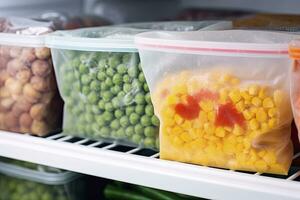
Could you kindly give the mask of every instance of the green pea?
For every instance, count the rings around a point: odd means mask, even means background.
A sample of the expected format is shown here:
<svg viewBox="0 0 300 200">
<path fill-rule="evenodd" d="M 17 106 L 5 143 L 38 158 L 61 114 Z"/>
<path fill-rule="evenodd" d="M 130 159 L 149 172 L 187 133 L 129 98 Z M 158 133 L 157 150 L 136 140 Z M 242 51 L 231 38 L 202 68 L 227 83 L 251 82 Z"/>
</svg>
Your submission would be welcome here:
<svg viewBox="0 0 300 200">
<path fill-rule="evenodd" d="M 103 117 L 106 122 L 108 122 L 112 120 L 113 118 L 113 114 L 110 112 L 106 111 L 103 113 Z"/>
<path fill-rule="evenodd" d="M 141 71 L 142 71 L 142 67 L 140 62 L 138 65 L 138 69 Z"/>
<path fill-rule="evenodd" d="M 94 92 L 91 92 L 87 97 L 87 98 L 90 103 L 94 103 L 98 102 L 99 98 L 99 97 L 98 93 Z"/>
<path fill-rule="evenodd" d="M 112 79 L 108 77 L 105 79 L 105 82 L 110 88 L 113 84 Z"/>
<path fill-rule="evenodd" d="M 113 111 L 114 109 L 113 104 L 111 102 L 107 102 L 105 105 L 105 110 L 108 111 Z"/>
<path fill-rule="evenodd" d="M 134 133 L 134 127 L 132 126 L 128 126 L 125 131 L 125 135 L 128 137 L 131 137 Z"/>
<path fill-rule="evenodd" d="M 140 119 L 140 115 L 139 115 L 135 113 L 131 113 L 129 117 L 129 120 L 130 124 L 134 125 L 138 123 Z"/>
<path fill-rule="evenodd" d="M 145 132 L 144 133 L 146 137 L 154 137 L 158 132 L 157 128 L 151 127 L 153 126 L 149 126 L 145 128 Z"/>
<path fill-rule="evenodd" d="M 106 69 L 106 74 L 111 77 L 113 77 L 116 73 L 116 71 L 112 68 L 111 67 Z"/>
<path fill-rule="evenodd" d="M 152 105 L 150 104 L 145 107 L 145 111 L 146 115 L 150 116 L 151 118 L 154 113 L 154 110 Z"/>
<path fill-rule="evenodd" d="M 82 89 L 82 95 L 83 93 L 86 97 L 90 92 L 90 87 L 88 86 L 83 86 Z"/>
<path fill-rule="evenodd" d="M 104 125 L 105 125 L 105 121 L 103 116 L 101 115 L 97 115 L 95 118 L 95 119 L 97 123 L 100 127 Z"/>
<path fill-rule="evenodd" d="M 141 82 L 145 82 L 146 80 L 145 81 L 145 77 L 143 73 L 144 72 L 141 72 L 138 77 L 139 81 Z"/>
<path fill-rule="evenodd" d="M 160 123 L 158 118 L 156 117 L 158 116 L 153 115 L 151 118 L 151 123 L 155 126 L 159 126 Z"/>
<path fill-rule="evenodd" d="M 112 100 L 112 104 L 113 108 L 119 108 L 120 106 L 120 102 L 118 98 L 116 97 L 115 96 Z"/>
<path fill-rule="evenodd" d="M 134 134 L 132 137 L 132 142 L 136 144 L 140 144 L 143 138 L 142 137 L 140 134 Z"/>
<path fill-rule="evenodd" d="M 144 142 L 144 146 L 148 148 L 150 148 L 153 147 L 151 148 L 155 147 L 155 141 L 156 143 L 155 139 L 148 137 L 146 137 L 143 142 Z"/>
<path fill-rule="evenodd" d="M 144 83 L 143 88 L 145 92 L 149 92 L 149 88 L 147 83 Z"/>
<path fill-rule="evenodd" d="M 105 100 L 107 102 L 111 100 L 112 99 L 112 95 L 110 91 L 104 91 L 103 93 L 102 91 L 102 96 L 103 100 Z"/>
<path fill-rule="evenodd" d="M 127 116 L 122 116 L 120 119 L 120 125 L 123 127 L 127 127 L 129 124 L 129 120 Z"/>
<path fill-rule="evenodd" d="M 115 129 L 115 130 L 119 128 L 120 126 L 119 120 L 116 119 L 114 120 L 110 123 L 110 127 L 113 129 Z"/>
<path fill-rule="evenodd" d="M 103 100 L 100 100 L 98 103 L 98 107 L 103 110 L 105 109 L 105 104 L 107 103 Z"/>
<path fill-rule="evenodd" d="M 138 69 L 135 67 L 129 67 L 128 70 L 128 75 L 132 78 L 136 78 L 138 75 Z"/>
<path fill-rule="evenodd" d="M 105 80 L 107 76 L 106 76 L 105 72 L 99 71 L 97 75 L 97 79 L 100 81 L 104 81 Z"/>
<path fill-rule="evenodd" d="M 151 96 L 149 92 L 145 94 L 145 100 L 149 105 L 152 101 L 151 100 Z"/>
<path fill-rule="evenodd" d="M 125 83 L 123 86 L 123 91 L 127 93 L 129 93 L 132 89 L 132 88 L 131 84 Z"/>
<path fill-rule="evenodd" d="M 135 108 L 135 112 L 140 115 L 143 115 L 144 113 L 145 108 L 144 107 L 143 105 L 137 105 Z"/>
<path fill-rule="evenodd" d="M 123 78 L 120 74 L 116 74 L 113 76 L 113 80 L 112 80 L 114 84 L 118 85 L 122 84 L 122 80 Z"/>
<path fill-rule="evenodd" d="M 109 88 L 111 87 L 104 82 L 102 82 L 100 87 L 102 92 L 103 91 L 110 89 Z"/>
<path fill-rule="evenodd" d="M 117 96 L 117 97 L 122 98 L 127 94 L 123 91 L 120 91 Z"/>
<path fill-rule="evenodd" d="M 133 79 L 132 85 L 135 90 L 135 91 L 139 91 L 143 90 L 143 82 L 142 84 L 139 80 L 135 79 L 134 81 Z"/>
<path fill-rule="evenodd" d="M 118 138 L 124 138 L 125 136 L 125 132 L 124 128 L 120 128 L 116 131 L 118 132 L 116 133 Z"/>
<path fill-rule="evenodd" d="M 84 74 L 88 73 L 89 72 L 89 68 L 85 65 L 84 64 L 80 64 L 79 67 L 79 73 Z"/>
<path fill-rule="evenodd" d="M 134 128 L 136 134 L 140 134 L 141 136 L 143 134 L 144 130 L 143 126 L 140 124 L 136 124 Z"/>
<path fill-rule="evenodd" d="M 96 91 L 100 91 L 101 87 L 100 89 L 100 82 L 96 80 L 95 80 L 91 82 L 90 86 L 91 90 Z"/>
<path fill-rule="evenodd" d="M 116 85 L 111 88 L 111 93 L 115 95 L 117 95 L 122 89 L 120 85 Z"/>
<path fill-rule="evenodd" d="M 91 108 L 92 108 L 92 112 L 95 114 L 99 114 L 100 113 L 100 109 L 99 108 L 97 105 L 92 105 Z"/>
<path fill-rule="evenodd" d="M 135 107 L 133 106 L 128 106 L 127 108 L 126 106 L 125 112 L 127 116 L 128 116 L 135 112 Z"/>
<path fill-rule="evenodd" d="M 85 113 L 85 119 L 87 122 L 91 122 L 94 121 L 94 115 L 93 115 L 89 113 Z"/>
<path fill-rule="evenodd" d="M 61 77 L 65 79 L 63 80 L 68 83 L 70 83 L 74 82 L 75 79 L 76 81 L 75 76 L 73 73 L 67 73 L 67 75 L 66 73 L 64 77 Z"/>
<path fill-rule="evenodd" d="M 106 137 L 109 136 L 110 132 L 110 129 L 107 127 L 102 127 L 100 130 L 100 134 L 102 137 Z"/>
<path fill-rule="evenodd" d="M 129 105 L 133 103 L 134 101 L 133 97 L 130 93 L 124 96 L 126 97 L 123 98 L 123 102 L 125 105 Z"/>
<path fill-rule="evenodd" d="M 117 57 L 119 56 L 113 56 L 108 59 L 108 64 L 110 67 L 114 67 L 118 65 L 120 62 L 119 58 Z"/>
<path fill-rule="evenodd" d="M 145 98 L 144 94 L 140 93 L 138 93 L 135 97 L 135 101 L 136 103 L 141 105 L 145 104 Z"/>
<path fill-rule="evenodd" d="M 83 75 L 82 75 L 81 79 L 81 83 L 84 84 L 89 84 L 91 81 L 91 79 L 89 75 L 85 74 Z"/>
<path fill-rule="evenodd" d="M 102 69 L 107 67 L 107 60 L 105 59 L 101 59 L 100 61 L 99 59 L 98 66 L 99 68 L 103 68 Z"/>
<path fill-rule="evenodd" d="M 120 74 L 125 74 L 127 71 L 127 67 L 123 64 L 121 64 L 117 66 L 117 72 Z"/>
<path fill-rule="evenodd" d="M 81 86 L 80 83 L 81 82 L 75 82 L 73 85 L 75 91 L 80 91 Z"/>
<path fill-rule="evenodd" d="M 118 120 L 120 118 L 124 115 L 124 111 L 120 110 L 115 110 L 114 115 Z"/>
<path fill-rule="evenodd" d="M 126 83 L 130 83 L 131 81 L 131 79 L 129 75 L 127 74 L 126 73 L 123 77 L 123 82 Z"/>
<path fill-rule="evenodd" d="M 150 126 L 151 124 L 151 118 L 149 116 L 145 115 L 141 117 L 140 121 L 142 125 L 146 127 L 146 126 Z"/>
</svg>

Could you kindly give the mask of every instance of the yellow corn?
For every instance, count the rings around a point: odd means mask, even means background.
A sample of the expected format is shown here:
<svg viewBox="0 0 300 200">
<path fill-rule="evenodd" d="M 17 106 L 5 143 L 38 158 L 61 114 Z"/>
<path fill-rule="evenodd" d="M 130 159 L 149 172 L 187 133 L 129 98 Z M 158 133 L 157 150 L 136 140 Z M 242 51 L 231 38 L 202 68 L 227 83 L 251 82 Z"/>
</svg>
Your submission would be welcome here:
<svg viewBox="0 0 300 200">
<path fill-rule="evenodd" d="M 261 108 L 257 110 L 256 114 L 256 118 L 259 122 L 263 122 L 267 121 L 268 115 L 267 114 L 263 108 Z"/>
<path fill-rule="evenodd" d="M 253 116 L 249 110 L 244 110 L 243 113 L 243 115 L 246 120 L 250 120 L 252 117 Z"/>
<path fill-rule="evenodd" d="M 273 108 L 274 106 L 274 104 L 271 98 L 269 97 L 268 97 L 264 99 L 263 102 L 263 107 L 266 108 Z"/>
<path fill-rule="evenodd" d="M 239 101 L 236 105 L 236 107 L 239 112 L 243 112 L 245 108 L 245 106 L 244 101 Z"/>
<path fill-rule="evenodd" d="M 242 90 L 241 95 L 244 100 L 249 100 L 250 102 L 251 98 L 251 97 L 249 93 L 247 92 L 249 91 L 243 91 Z"/>
<path fill-rule="evenodd" d="M 275 108 L 270 108 L 268 111 L 268 116 L 271 117 L 275 117 L 277 113 L 277 109 Z"/>
<path fill-rule="evenodd" d="M 211 111 L 207 113 L 207 115 L 208 121 L 213 122 L 215 121 L 215 112 L 213 111 Z"/>
<path fill-rule="evenodd" d="M 185 94 L 187 93 L 187 89 L 186 84 L 179 84 L 173 87 L 173 91 L 176 93 Z"/>
<path fill-rule="evenodd" d="M 176 123 L 176 124 L 181 125 L 184 121 L 184 119 L 179 116 L 180 115 L 175 114 L 174 119 Z"/>
<path fill-rule="evenodd" d="M 213 102 L 211 101 L 201 101 L 200 104 L 201 109 L 206 112 L 212 111 L 214 108 Z"/>
<path fill-rule="evenodd" d="M 258 96 L 260 99 L 264 99 L 266 96 L 266 87 L 262 87 L 259 91 Z"/>
<path fill-rule="evenodd" d="M 226 131 L 221 127 L 217 127 L 219 128 L 216 128 L 215 134 L 217 134 L 215 135 L 222 138 L 225 137 L 226 133 Z"/>
<path fill-rule="evenodd" d="M 249 126 L 251 130 L 257 130 L 259 128 L 259 124 L 257 120 L 256 119 L 252 119 L 251 121 L 250 119 Z"/>
<path fill-rule="evenodd" d="M 258 93 L 259 89 L 257 85 L 253 85 L 249 87 L 249 94 L 253 96 L 256 96 Z"/>
<path fill-rule="evenodd" d="M 275 118 L 271 118 L 268 122 L 269 128 L 275 128 L 277 124 L 277 120 Z"/>
<path fill-rule="evenodd" d="M 253 97 L 251 101 L 252 104 L 258 107 L 261 106 L 262 103 L 261 99 L 257 97 Z"/>
<path fill-rule="evenodd" d="M 204 125 L 204 129 L 206 133 L 211 134 L 213 134 L 215 130 L 215 127 L 212 125 L 208 123 L 205 123 Z"/>
<path fill-rule="evenodd" d="M 202 124 L 207 122 L 208 120 L 207 113 L 203 112 L 200 112 L 199 116 L 199 120 Z"/>
<path fill-rule="evenodd" d="M 240 126 L 236 125 L 235 125 L 233 130 L 233 134 L 237 136 L 242 135 L 244 131 Z"/>
<path fill-rule="evenodd" d="M 230 92 L 229 95 L 229 96 L 234 103 L 236 103 L 241 100 L 241 96 L 239 90 L 234 90 Z"/>
<path fill-rule="evenodd" d="M 220 92 L 220 98 L 221 102 L 225 102 L 227 100 L 228 96 L 228 90 L 226 89 L 221 89 Z"/>
</svg>

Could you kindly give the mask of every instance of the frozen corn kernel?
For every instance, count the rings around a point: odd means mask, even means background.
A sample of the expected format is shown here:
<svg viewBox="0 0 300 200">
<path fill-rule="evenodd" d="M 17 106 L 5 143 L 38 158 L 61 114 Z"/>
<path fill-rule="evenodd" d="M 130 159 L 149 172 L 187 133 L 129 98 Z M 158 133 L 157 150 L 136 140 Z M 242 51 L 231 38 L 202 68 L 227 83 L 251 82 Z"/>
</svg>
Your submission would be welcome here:
<svg viewBox="0 0 300 200">
<path fill-rule="evenodd" d="M 258 107 L 261 106 L 262 102 L 260 98 L 258 97 L 253 97 L 251 101 L 252 104 Z"/>
<path fill-rule="evenodd" d="M 277 120 L 275 118 L 271 118 L 268 122 L 269 128 L 275 128 L 277 124 Z"/>
<path fill-rule="evenodd" d="M 263 102 L 263 107 L 266 108 L 273 108 L 274 106 L 273 100 L 269 97 L 268 97 L 264 99 Z"/>
<path fill-rule="evenodd" d="M 185 84 L 179 84 L 173 87 L 173 91 L 176 93 L 182 94 L 186 94 L 187 92 L 187 88 Z"/>
<path fill-rule="evenodd" d="M 183 132 L 183 129 L 177 126 L 172 129 L 172 134 L 179 135 Z"/>
<path fill-rule="evenodd" d="M 266 151 L 264 150 L 262 150 L 258 152 L 258 154 L 260 157 L 264 157 L 264 156 L 266 153 Z"/>
<path fill-rule="evenodd" d="M 267 121 L 268 116 L 266 112 L 263 108 L 261 108 L 257 110 L 256 114 L 256 118 L 258 122 L 263 122 Z"/>
<path fill-rule="evenodd" d="M 271 117 L 275 117 L 277 113 L 277 109 L 275 108 L 270 108 L 268 111 L 268 116 Z"/>
<path fill-rule="evenodd" d="M 257 130 L 259 128 L 259 124 L 257 120 L 256 119 L 252 119 L 251 121 L 250 119 L 249 126 L 251 130 Z"/>
<path fill-rule="evenodd" d="M 207 122 L 208 120 L 208 118 L 207 113 L 203 112 L 200 112 L 199 117 L 200 122 L 203 124 Z"/>
<path fill-rule="evenodd" d="M 185 120 L 183 124 L 181 126 L 183 129 L 188 130 L 192 128 L 192 122 L 187 120 Z"/>
<path fill-rule="evenodd" d="M 174 118 L 172 117 L 176 114 L 175 113 L 174 109 L 168 108 L 167 108 L 163 110 L 162 113 L 163 117 L 166 118 Z"/>
<path fill-rule="evenodd" d="M 253 96 L 254 96 L 258 95 L 259 87 L 257 85 L 253 85 L 249 87 L 249 94 Z"/>
<path fill-rule="evenodd" d="M 227 132 L 223 129 L 225 128 L 219 127 L 217 128 L 216 129 L 215 133 L 216 135 L 217 136 L 222 138 L 225 137 L 226 133 Z"/>
<path fill-rule="evenodd" d="M 209 134 L 213 134 L 215 130 L 215 127 L 212 125 L 208 123 L 205 123 L 204 126 L 204 131 Z"/>
<path fill-rule="evenodd" d="M 243 91 L 242 90 L 241 95 L 244 100 L 246 100 L 250 101 L 251 99 L 251 97 L 249 93 L 247 92 L 249 91 Z"/>
<path fill-rule="evenodd" d="M 174 136 L 170 138 L 174 139 L 173 140 L 174 145 L 179 146 L 180 147 L 183 143 L 183 142 L 178 136 Z"/>
<path fill-rule="evenodd" d="M 264 99 L 266 96 L 266 87 L 262 87 L 259 91 L 258 96 L 260 99 Z"/>
<path fill-rule="evenodd" d="M 186 132 L 184 132 L 180 135 L 180 139 L 185 142 L 189 142 L 193 139 L 189 136 L 191 135 Z"/>
<path fill-rule="evenodd" d="M 234 90 L 230 92 L 229 95 L 230 99 L 235 103 L 236 103 L 241 100 L 241 96 L 239 90 Z"/>
<path fill-rule="evenodd" d="M 177 125 L 179 125 L 183 123 L 184 121 L 184 119 L 179 116 L 180 115 L 175 114 L 174 119 Z"/>
<path fill-rule="evenodd" d="M 192 126 L 194 129 L 202 128 L 202 122 L 199 120 L 194 120 Z"/>
<path fill-rule="evenodd" d="M 207 113 L 207 115 L 208 121 L 213 122 L 215 121 L 215 112 L 213 111 L 211 111 Z"/>
<path fill-rule="evenodd" d="M 246 120 L 250 120 L 253 116 L 251 112 L 248 110 L 244 110 L 243 113 L 243 115 Z"/>
<path fill-rule="evenodd" d="M 236 107 L 239 112 L 243 112 L 245 110 L 245 106 L 244 101 L 239 101 L 236 105 Z"/>
<path fill-rule="evenodd" d="M 177 101 L 179 100 L 177 96 L 173 95 L 169 95 L 167 98 L 167 102 L 169 105 L 173 105 L 179 102 Z"/>
<path fill-rule="evenodd" d="M 235 125 L 233 129 L 232 133 L 237 136 L 241 135 L 245 132 L 244 131 L 239 125 Z"/>
<path fill-rule="evenodd" d="M 269 127 L 268 123 L 264 122 L 261 124 L 261 131 L 264 133 L 269 131 L 270 130 Z"/>
<path fill-rule="evenodd" d="M 212 101 L 201 101 L 200 103 L 200 107 L 203 111 L 208 112 L 213 110 L 214 109 L 214 105 Z"/>
<path fill-rule="evenodd" d="M 283 101 L 284 97 L 283 92 L 279 90 L 276 90 L 276 92 L 275 90 L 273 95 L 274 101 L 276 106 L 280 106 Z"/>
<path fill-rule="evenodd" d="M 175 125 L 175 122 L 173 118 L 168 118 L 168 117 L 164 119 L 164 124 L 167 126 L 171 127 Z"/>
</svg>

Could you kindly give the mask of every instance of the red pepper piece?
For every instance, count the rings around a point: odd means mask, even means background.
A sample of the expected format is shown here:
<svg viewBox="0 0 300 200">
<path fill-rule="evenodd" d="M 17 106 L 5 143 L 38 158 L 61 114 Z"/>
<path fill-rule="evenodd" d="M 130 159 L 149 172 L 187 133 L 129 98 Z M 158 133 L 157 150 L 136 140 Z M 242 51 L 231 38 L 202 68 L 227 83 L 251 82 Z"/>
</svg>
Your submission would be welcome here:
<svg viewBox="0 0 300 200">
<path fill-rule="evenodd" d="M 198 117 L 200 110 L 200 108 L 197 101 L 194 97 L 189 95 L 188 97 L 187 95 L 187 104 L 180 103 L 176 104 L 175 109 L 176 113 L 180 115 L 183 118 L 188 120 L 192 120 Z"/>
<path fill-rule="evenodd" d="M 240 114 L 232 102 L 228 102 L 228 103 L 221 105 L 220 104 L 217 110 L 216 120 L 215 122 L 216 126 L 225 126 L 234 127 L 235 124 L 237 124 L 243 127 L 245 124 L 245 119 L 241 112 Z"/>
<path fill-rule="evenodd" d="M 218 93 L 210 91 L 210 90 L 205 89 L 201 89 L 201 90 L 194 95 L 193 95 L 195 99 L 199 102 L 202 100 L 217 100 L 219 97 Z"/>
</svg>

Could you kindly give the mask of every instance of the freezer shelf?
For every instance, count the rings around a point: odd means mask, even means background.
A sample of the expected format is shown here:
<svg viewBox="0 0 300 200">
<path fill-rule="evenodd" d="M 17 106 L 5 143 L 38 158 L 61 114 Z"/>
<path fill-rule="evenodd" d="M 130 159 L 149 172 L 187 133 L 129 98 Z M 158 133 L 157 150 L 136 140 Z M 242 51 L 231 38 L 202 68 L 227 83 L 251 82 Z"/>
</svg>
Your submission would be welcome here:
<svg viewBox="0 0 300 200">
<path fill-rule="evenodd" d="M 300 173 L 300 169 L 293 168 L 288 176 L 282 176 L 272 177 L 263 174 L 247 173 L 239 172 L 228 170 L 205 167 L 157 159 L 159 155 L 154 151 L 137 148 L 131 148 L 119 145 L 115 143 L 108 143 L 97 141 L 93 141 L 64 135 L 60 133 L 49 137 L 41 138 L 29 135 L 14 134 L 2 131 L 0 131 L 0 155 L 11 158 L 23 160 L 55 167 L 90 175 L 132 183 L 179 193 L 211 199 L 250 199 L 270 199 L 274 200 L 295 199 L 300 199 L 300 183 L 296 180 Z"/>
</svg>

